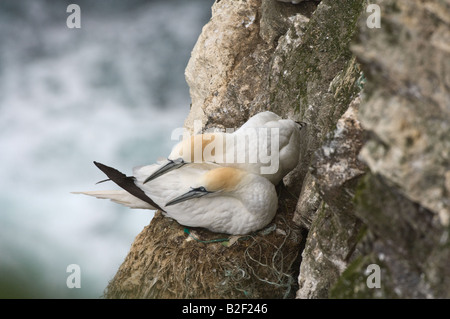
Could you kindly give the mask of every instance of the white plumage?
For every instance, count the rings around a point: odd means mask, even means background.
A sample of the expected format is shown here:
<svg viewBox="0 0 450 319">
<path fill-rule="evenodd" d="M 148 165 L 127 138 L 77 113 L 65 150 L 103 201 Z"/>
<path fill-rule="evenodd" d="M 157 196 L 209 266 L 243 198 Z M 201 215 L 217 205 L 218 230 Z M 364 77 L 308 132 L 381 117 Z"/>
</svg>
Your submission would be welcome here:
<svg viewBox="0 0 450 319">
<path fill-rule="evenodd" d="M 234 168 L 204 163 L 200 164 L 192 163 L 167 173 L 159 178 L 143 184 L 144 179 L 161 166 L 156 164 L 134 169 L 135 185 L 164 210 L 165 215 L 176 220 L 182 225 L 196 227 L 202 227 L 215 232 L 234 234 L 246 234 L 261 229 L 271 221 L 276 213 L 278 202 L 274 185 L 263 177 Z M 132 195 L 125 190 L 119 191 L 97 191 L 80 193 L 101 198 L 105 198 L 132 208 L 155 209 L 155 207 L 147 202 Z"/>
<path fill-rule="evenodd" d="M 114 182 L 124 190 L 81 192 L 79 193 L 110 200 L 132 208 L 151 209 L 160 209 L 167 216 L 186 226 L 205 228 L 214 232 L 233 234 L 247 234 L 262 228 L 272 221 L 277 209 L 278 201 L 274 185 L 278 183 L 285 175 L 297 165 L 299 159 L 300 139 L 300 130 L 305 124 L 283 119 L 271 112 L 262 112 L 252 117 L 240 128 L 233 133 L 217 133 L 197 135 L 176 145 L 170 154 L 167 162 L 139 167 L 133 169 L 133 176 L 127 176 L 113 168 L 93 162 Z M 235 152 L 244 150 L 247 154 L 247 160 L 242 163 L 230 162 L 222 163 L 218 156 L 220 152 L 204 153 L 199 163 L 185 153 L 183 148 L 186 144 L 193 153 L 199 146 L 203 152 L 211 142 L 211 135 L 218 140 L 223 136 L 234 138 L 233 149 L 221 140 L 220 146 L 225 145 L 223 157 L 229 156 L 231 151 Z M 267 162 L 252 162 L 248 160 L 254 152 L 275 152 L 279 164 L 275 172 L 264 173 L 262 169 Z M 276 141 L 271 133 L 262 137 L 247 133 L 250 129 L 267 130 L 275 129 Z M 195 139 L 200 140 L 200 144 L 194 144 Z"/>
<path fill-rule="evenodd" d="M 166 164 L 145 180 L 149 181 L 162 175 L 187 163 L 197 162 L 213 162 L 225 166 L 233 167 L 264 176 L 276 185 L 288 173 L 297 165 L 299 159 L 300 145 L 300 132 L 306 123 L 282 118 L 270 111 L 266 111 L 257 114 L 252 117 L 237 130 L 232 133 L 209 133 L 194 135 L 188 139 L 184 139 L 173 147 Z"/>
</svg>

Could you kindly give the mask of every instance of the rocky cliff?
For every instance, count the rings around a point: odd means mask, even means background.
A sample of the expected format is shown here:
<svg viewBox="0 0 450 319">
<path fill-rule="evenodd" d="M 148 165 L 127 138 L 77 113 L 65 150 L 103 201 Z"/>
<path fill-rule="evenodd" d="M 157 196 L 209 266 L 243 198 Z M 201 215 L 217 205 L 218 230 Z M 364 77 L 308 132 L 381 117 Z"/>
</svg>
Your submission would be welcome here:
<svg viewBox="0 0 450 319">
<path fill-rule="evenodd" d="M 380 28 L 370 28 L 367 20 L 377 18 L 366 11 L 370 3 L 362 0 L 289 2 L 269 0 L 217 0 L 212 9 L 212 19 L 204 26 L 186 69 L 186 78 L 190 88 L 192 103 L 185 125 L 194 132 L 194 120 L 201 120 L 204 128 L 231 128 L 240 126 L 252 115 L 264 110 L 270 110 L 284 117 L 309 123 L 301 148 L 301 159 L 297 168 L 286 177 L 279 189 L 279 213 L 268 227 L 251 236 L 239 237 L 214 234 L 198 229 L 187 229 L 157 213 L 151 224 L 138 235 L 126 259 L 104 293 L 107 298 L 269 298 L 450 297 L 449 277 L 450 169 L 450 6 L 449 1 L 371 1 L 380 8 Z M 367 284 L 372 264 L 377 265 L 379 288 Z"/>
</svg>

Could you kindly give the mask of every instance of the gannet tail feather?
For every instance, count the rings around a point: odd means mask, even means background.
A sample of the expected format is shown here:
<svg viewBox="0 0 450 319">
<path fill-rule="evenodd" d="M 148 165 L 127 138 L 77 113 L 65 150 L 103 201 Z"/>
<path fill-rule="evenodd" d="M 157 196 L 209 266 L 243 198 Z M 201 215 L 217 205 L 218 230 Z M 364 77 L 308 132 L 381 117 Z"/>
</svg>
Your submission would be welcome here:
<svg viewBox="0 0 450 319">
<path fill-rule="evenodd" d="M 107 175 L 109 179 L 110 179 L 119 186 L 132 195 L 145 202 L 149 204 L 156 209 L 158 209 L 164 212 L 164 210 L 149 197 L 147 196 L 143 190 L 138 187 L 135 183 L 135 178 L 131 176 L 127 176 L 119 171 L 113 168 L 100 163 L 94 161 L 94 163 L 101 171 Z"/>
<path fill-rule="evenodd" d="M 153 210 L 157 209 L 148 203 L 132 195 L 128 192 L 124 190 L 108 190 L 106 191 L 96 191 L 74 192 L 71 193 L 75 194 L 82 194 L 95 197 L 101 199 L 109 199 L 114 202 L 131 208 L 138 209 L 148 209 Z"/>
</svg>

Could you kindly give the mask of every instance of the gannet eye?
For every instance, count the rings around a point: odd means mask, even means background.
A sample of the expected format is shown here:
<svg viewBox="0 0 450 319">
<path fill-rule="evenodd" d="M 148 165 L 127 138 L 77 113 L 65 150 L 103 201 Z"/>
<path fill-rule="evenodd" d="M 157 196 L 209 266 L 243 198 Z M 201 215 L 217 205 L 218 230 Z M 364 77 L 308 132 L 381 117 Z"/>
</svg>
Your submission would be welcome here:
<svg viewBox="0 0 450 319">
<path fill-rule="evenodd" d="M 213 193 L 208 191 L 202 186 L 197 188 L 192 188 L 192 186 L 190 191 L 182 195 L 181 195 L 174 199 L 168 202 L 165 206 L 169 206 L 188 200 L 195 198 L 196 198 L 202 197 L 211 193 Z"/>
<path fill-rule="evenodd" d="M 205 187 L 201 186 L 197 188 L 192 188 L 193 191 L 196 191 L 209 193 L 210 192 L 206 190 Z"/>
</svg>

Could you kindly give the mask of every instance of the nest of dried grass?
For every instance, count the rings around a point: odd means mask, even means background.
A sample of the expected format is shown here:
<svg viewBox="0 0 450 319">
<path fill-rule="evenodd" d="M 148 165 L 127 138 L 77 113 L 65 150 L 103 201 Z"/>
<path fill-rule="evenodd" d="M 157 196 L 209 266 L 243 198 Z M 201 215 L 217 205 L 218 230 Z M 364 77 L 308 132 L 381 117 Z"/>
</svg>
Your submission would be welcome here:
<svg viewBox="0 0 450 319">
<path fill-rule="evenodd" d="M 240 237 L 214 233 L 201 229 L 187 228 L 157 212 L 151 222 L 136 238 L 127 257 L 106 289 L 103 297 L 110 298 L 290 298 L 295 295 L 302 243 L 301 230 L 293 225 L 292 220 L 296 200 L 282 199 L 276 217 L 266 228 L 254 234 Z"/>
</svg>

